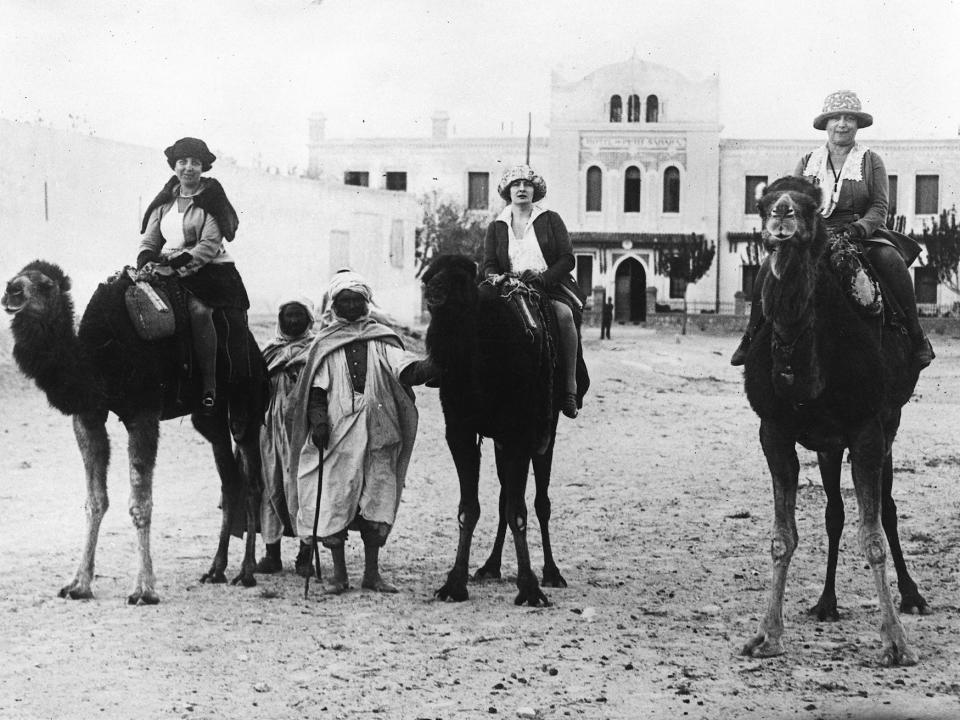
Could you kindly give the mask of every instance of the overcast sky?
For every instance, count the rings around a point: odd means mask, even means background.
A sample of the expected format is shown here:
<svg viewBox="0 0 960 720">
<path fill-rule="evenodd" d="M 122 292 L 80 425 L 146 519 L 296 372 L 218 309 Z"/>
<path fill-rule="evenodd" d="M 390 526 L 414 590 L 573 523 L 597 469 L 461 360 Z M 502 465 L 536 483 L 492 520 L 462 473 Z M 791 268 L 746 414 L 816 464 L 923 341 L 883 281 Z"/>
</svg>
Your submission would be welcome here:
<svg viewBox="0 0 960 720">
<path fill-rule="evenodd" d="M 213 148 L 247 166 L 257 159 L 283 168 L 306 165 L 307 117 L 318 110 L 326 116 L 329 137 L 428 136 L 434 110 L 449 112 L 452 133 L 463 137 L 525 131 L 527 111 L 533 113 L 535 135 L 547 135 L 551 69 L 571 80 L 634 55 L 678 70 L 694 80 L 719 75 L 724 138 L 817 138 L 810 125 L 827 93 L 844 87 L 857 91 L 876 123 L 859 138 L 956 138 L 960 124 L 960 11 L 951 0 L 749 0 L 515 0 L 195 0 L 191 3 L 147 0 L 0 0 L 0 117 L 92 131 L 98 136 L 161 148 L 183 135 L 202 136 Z"/>
</svg>

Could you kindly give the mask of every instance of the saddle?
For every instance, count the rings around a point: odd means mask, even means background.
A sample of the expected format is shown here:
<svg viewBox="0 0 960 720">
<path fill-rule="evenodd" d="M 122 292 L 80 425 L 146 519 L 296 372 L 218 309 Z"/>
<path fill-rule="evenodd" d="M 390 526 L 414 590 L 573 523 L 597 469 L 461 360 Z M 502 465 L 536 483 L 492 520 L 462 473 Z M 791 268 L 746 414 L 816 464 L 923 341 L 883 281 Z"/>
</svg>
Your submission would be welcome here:
<svg viewBox="0 0 960 720">
<path fill-rule="evenodd" d="M 129 317 L 138 336 L 149 342 L 172 343 L 177 370 L 177 382 L 167 388 L 165 395 L 166 416 L 173 417 L 190 404 L 198 392 L 199 372 L 196 366 L 186 292 L 175 275 L 154 277 L 149 282 L 137 280 L 135 271 L 129 267 L 114 276 L 115 280 L 126 284 L 124 299 Z M 247 326 L 246 311 L 234 308 L 214 308 L 213 318 L 217 336 L 217 377 L 233 383 L 246 381 L 255 375 L 251 362 L 249 350 L 250 335 Z"/>
</svg>

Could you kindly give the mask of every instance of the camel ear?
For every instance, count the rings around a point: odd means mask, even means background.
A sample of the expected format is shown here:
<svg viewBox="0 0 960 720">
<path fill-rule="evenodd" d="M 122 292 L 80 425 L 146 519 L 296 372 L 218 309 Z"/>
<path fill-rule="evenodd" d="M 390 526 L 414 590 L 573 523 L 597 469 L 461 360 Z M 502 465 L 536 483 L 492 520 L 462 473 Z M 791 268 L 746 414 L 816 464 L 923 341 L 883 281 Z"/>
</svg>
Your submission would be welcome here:
<svg viewBox="0 0 960 720">
<path fill-rule="evenodd" d="M 71 279 L 67 276 L 63 276 L 63 277 L 59 284 L 61 292 L 65 293 L 71 291 Z"/>
</svg>

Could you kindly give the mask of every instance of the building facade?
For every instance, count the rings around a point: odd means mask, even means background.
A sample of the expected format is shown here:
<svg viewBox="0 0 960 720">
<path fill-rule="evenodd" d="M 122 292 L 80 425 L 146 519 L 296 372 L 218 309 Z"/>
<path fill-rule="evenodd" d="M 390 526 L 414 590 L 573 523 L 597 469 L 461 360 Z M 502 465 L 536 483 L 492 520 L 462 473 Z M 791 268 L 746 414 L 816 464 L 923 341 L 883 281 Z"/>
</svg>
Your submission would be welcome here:
<svg viewBox="0 0 960 720">
<path fill-rule="evenodd" d="M 602 68 L 574 82 L 552 75 L 549 136 L 530 139 L 530 164 L 543 173 L 549 189 L 544 204 L 561 214 L 571 233 L 577 263 L 575 275 L 594 305 L 611 295 L 618 322 L 641 322 L 658 308 L 680 307 L 685 296 L 692 311 L 725 312 L 744 311 L 737 293 L 749 293 L 757 267 L 748 242 L 760 228 L 755 206 L 758 188 L 793 171 L 799 159 L 820 141 L 728 139 L 721 137 L 718 77 L 695 82 L 666 67 L 634 58 Z M 451 138 L 447 114 L 436 112 L 431 137 L 360 140 L 326 139 L 322 114 L 310 118 L 309 167 L 312 175 L 351 184 L 421 195 L 434 192 L 491 217 L 504 206 L 495 189 L 503 170 L 526 159 L 527 137 Z M 891 185 L 891 207 L 905 218 L 905 231 L 917 230 L 957 203 L 960 193 L 960 140 L 913 141 L 871 140 L 866 130 L 858 140 L 877 151 L 885 162 Z M 717 245 L 713 266 L 700 281 L 686 288 L 657 273 L 658 250 L 698 235 Z M 932 305 L 948 305 L 958 300 L 920 265 L 913 268 L 920 302 Z"/>
</svg>

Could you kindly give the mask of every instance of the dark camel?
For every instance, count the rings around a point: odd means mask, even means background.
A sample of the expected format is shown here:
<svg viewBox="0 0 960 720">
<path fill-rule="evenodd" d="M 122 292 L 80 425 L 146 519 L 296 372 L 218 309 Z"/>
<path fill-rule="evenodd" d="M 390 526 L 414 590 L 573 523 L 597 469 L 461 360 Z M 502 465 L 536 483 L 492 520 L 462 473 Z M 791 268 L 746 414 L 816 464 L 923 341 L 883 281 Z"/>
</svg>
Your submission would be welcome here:
<svg viewBox="0 0 960 720">
<path fill-rule="evenodd" d="M 768 607 L 755 636 L 743 647 L 743 654 L 766 658 L 784 653 L 782 606 L 788 566 L 798 542 L 795 511 L 799 466 L 796 443 L 817 452 L 828 500 L 827 521 L 830 545 L 826 586 L 814 612 L 827 618 L 836 615 L 834 584 L 837 548 L 843 521 L 842 503 L 839 499 L 839 469 L 843 450 L 848 447 L 860 518 L 859 541 L 875 579 L 881 614 L 882 666 L 911 665 L 917 663 L 894 605 L 886 573 L 886 546 L 882 530 L 886 529 L 900 573 L 902 562 L 892 497 L 892 445 L 900 422 L 901 408 L 909 399 L 917 380 L 917 371 L 910 366 L 910 341 L 901 329 L 861 311 L 841 288 L 840 281 L 830 265 L 829 240 L 819 212 L 820 190 L 802 178 L 786 177 L 770 185 L 760 202 L 764 242 L 771 254 L 770 269 L 763 282 L 762 299 L 765 322 L 749 350 L 745 368 L 745 388 L 751 406 L 761 419 L 760 440 L 774 483 L 774 525 L 771 545 L 773 576 Z M 919 608 L 927 607 L 903 566 L 900 585 L 905 601 Z"/>
<path fill-rule="evenodd" d="M 87 486 L 87 529 L 81 562 L 73 580 L 59 591 L 60 596 L 75 599 L 91 598 L 95 553 L 100 524 L 109 504 L 106 484 L 110 450 L 106 426 L 108 413 L 114 412 L 127 428 L 131 491 L 129 511 L 138 535 L 139 567 L 135 586 L 127 601 L 131 604 L 155 604 L 159 602 L 150 552 L 153 474 L 157 452 L 160 420 L 192 413 L 194 428 L 211 443 L 222 486 L 222 520 L 219 544 L 210 569 L 200 579 L 205 582 L 224 583 L 230 533 L 239 531 L 244 517 L 247 531 L 245 554 L 240 574 L 232 582 L 254 586 L 254 549 L 260 465 L 258 438 L 263 413 L 262 362 L 255 340 L 249 337 L 251 367 L 261 375 L 244 384 L 219 383 L 222 391 L 213 415 L 200 414 L 200 387 L 192 387 L 186 398 L 177 398 L 179 355 L 175 339 L 149 342 L 139 339 L 127 314 L 123 297 L 130 281 L 122 275 L 99 286 L 91 299 L 76 333 L 69 279 L 57 265 L 34 260 L 8 282 L 1 303 L 12 318 L 15 360 L 23 373 L 34 380 L 54 408 L 73 417 L 74 430 L 84 462 Z M 232 447 L 231 431 L 236 441 L 236 453 Z"/>
<path fill-rule="evenodd" d="M 535 509 L 541 530 L 544 556 L 543 586 L 563 587 L 567 585 L 553 559 L 549 530 L 551 507 L 548 490 L 559 408 L 560 377 L 556 365 L 558 360 L 550 331 L 549 299 L 533 303 L 526 321 L 518 305 L 511 308 L 495 287 L 485 283 L 478 289 L 476 264 L 464 256 L 437 257 L 423 276 L 431 319 L 427 332 L 427 351 L 439 374 L 440 397 L 446 426 L 446 437 L 460 482 L 459 539 L 455 563 L 436 595 L 442 600 L 467 601 L 469 556 L 473 533 L 480 514 L 479 498 L 480 441 L 484 436 L 494 440 L 497 473 L 501 484 L 499 537 L 487 562 L 475 574 L 478 579 L 499 577 L 505 526 L 511 529 L 517 553 L 517 604 L 544 605 L 550 604 L 531 568 L 527 539 L 526 482 L 532 461 L 536 485 Z"/>
</svg>

